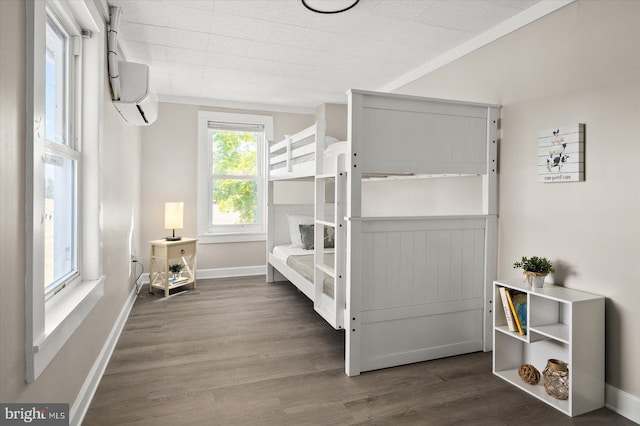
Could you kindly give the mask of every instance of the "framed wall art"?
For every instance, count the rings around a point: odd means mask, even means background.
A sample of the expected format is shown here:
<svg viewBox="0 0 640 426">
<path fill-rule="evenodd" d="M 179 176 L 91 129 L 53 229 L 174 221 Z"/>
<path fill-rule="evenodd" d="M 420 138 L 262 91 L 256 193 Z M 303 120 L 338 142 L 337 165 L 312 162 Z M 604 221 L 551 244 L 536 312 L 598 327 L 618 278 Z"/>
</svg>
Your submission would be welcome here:
<svg viewBox="0 0 640 426">
<path fill-rule="evenodd" d="M 573 182 L 584 181 L 585 177 L 584 163 L 585 151 L 585 123 L 575 124 L 551 128 L 540 131 L 538 137 L 538 176 L 540 182 L 550 183 Z"/>
</svg>

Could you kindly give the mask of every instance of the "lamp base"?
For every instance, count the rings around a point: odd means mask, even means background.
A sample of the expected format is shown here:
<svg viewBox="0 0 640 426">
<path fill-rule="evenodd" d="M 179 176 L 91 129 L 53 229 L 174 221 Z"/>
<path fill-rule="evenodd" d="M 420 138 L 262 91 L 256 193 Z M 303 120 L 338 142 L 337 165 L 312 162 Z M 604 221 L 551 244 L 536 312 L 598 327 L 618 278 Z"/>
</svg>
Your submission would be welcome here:
<svg viewBox="0 0 640 426">
<path fill-rule="evenodd" d="M 169 241 L 178 241 L 182 239 L 182 237 L 180 236 L 168 236 L 164 238 L 166 239 L 164 240 Z"/>
</svg>

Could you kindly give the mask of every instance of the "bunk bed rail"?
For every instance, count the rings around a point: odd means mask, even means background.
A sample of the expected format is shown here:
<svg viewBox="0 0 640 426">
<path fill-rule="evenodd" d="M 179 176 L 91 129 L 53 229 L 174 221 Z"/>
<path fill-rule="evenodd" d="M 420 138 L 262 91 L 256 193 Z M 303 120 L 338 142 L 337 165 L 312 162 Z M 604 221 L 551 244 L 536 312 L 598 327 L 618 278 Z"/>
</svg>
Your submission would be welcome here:
<svg viewBox="0 0 640 426">
<path fill-rule="evenodd" d="M 315 124 L 293 135 L 287 137 L 283 140 L 269 146 L 269 158 L 268 162 L 269 180 L 274 180 L 291 179 L 314 176 L 316 174 L 315 157 L 316 151 L 322 152 L 324 148 L 326 122 L 323 120 L 318 120 Z"/>
</svg>

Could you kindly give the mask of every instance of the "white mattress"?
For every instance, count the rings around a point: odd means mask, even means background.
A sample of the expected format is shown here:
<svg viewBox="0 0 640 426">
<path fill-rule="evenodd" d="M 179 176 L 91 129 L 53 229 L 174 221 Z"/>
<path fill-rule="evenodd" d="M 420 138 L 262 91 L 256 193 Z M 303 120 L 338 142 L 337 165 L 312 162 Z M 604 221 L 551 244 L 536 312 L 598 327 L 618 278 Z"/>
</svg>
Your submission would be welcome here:
<svg viewBox="0 0 640 426">
<path fill-rule="evenodd" d="M 281 260 L 286 263 L 289 256 L 302 255 L 313 255 L 315 250 L 306 250 L 300 247 L 295 247 L 289 244 L 290 245 L 278 245 L 273 248 L 273 255 L 277 258 Z M 325 253 L 333 253 L 335 249 L 329 248 L 324 250 Z"/>
<path fill-rule="evenodd" d="M 314 259 L 309 256 L 313 256 L 313 250 L 307 250 L 289 245 L 274 246 L 273 252 L 273 256 L 286 263 L 290 268 L 294 270 L 308 281 L 312 283 L 314 276 Z M 330 297 L 333 297 L 334 291 L 334 282 L 333 278 L 325 275 L 323 283 L 323 293 Z M 327 266 L 334 268 L 334 249 L 325 249 L 325 259 Z"/>
</svg>

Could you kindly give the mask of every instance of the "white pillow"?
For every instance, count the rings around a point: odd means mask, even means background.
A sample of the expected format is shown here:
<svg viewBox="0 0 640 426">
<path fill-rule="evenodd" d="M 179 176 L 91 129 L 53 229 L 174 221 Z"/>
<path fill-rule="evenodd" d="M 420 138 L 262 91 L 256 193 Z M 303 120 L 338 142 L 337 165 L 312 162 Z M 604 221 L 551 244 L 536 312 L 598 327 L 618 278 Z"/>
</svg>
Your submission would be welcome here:
<svg viewBox="0 0 640 426">
<path fill-rule="evenodd" d="M 309 225 L 314 224 L 314 216 L 296 215 L 287 215 L 289 226 L 289 230 L 292 247 L 303 247 L 300 229 L 299 230 L 299 225 Z"/>
<path fill-rule="evenodd" d="M 338 142 L 338 139 L 330 136 L 325 136 L 325 146 L 327 146 L 334 143 Z"/>
</svg>

